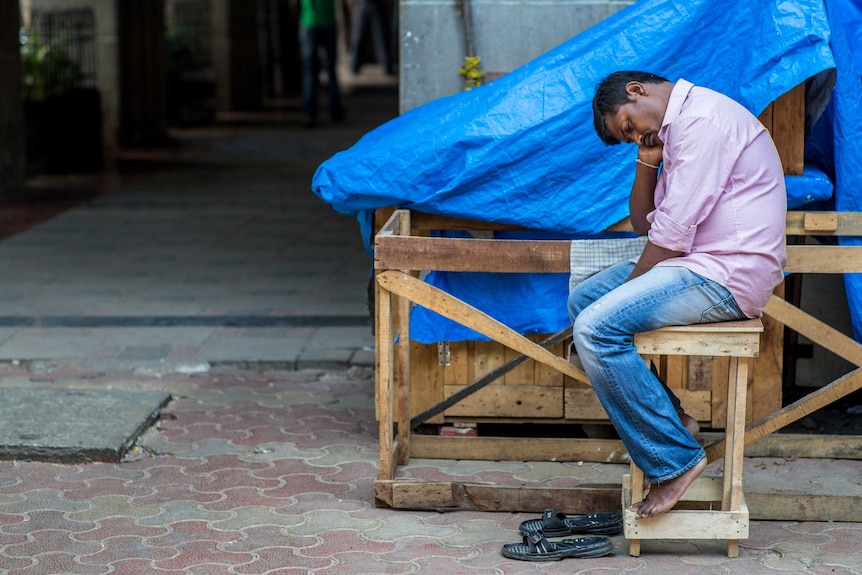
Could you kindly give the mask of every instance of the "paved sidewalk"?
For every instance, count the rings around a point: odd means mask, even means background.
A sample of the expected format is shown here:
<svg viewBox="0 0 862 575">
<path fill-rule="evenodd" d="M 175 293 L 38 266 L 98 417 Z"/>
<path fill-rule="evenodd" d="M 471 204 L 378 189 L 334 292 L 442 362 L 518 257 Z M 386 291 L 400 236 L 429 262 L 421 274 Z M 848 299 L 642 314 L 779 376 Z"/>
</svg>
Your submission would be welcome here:
<svg viewBox="0 0 862 575">
<path fill-rule="evenodd" d="M 315 130 L 302 130 L 298 99 L 264 111 L 227 115 L 219 125 L 173 131 L 173 143 L 159 148 L 124 151 L 120 161 L 122 171 L 95 175 L 40 177 L 33 182 L 34 194 L 52 188 L 77 188 L 90 199 L 0 242 L 0 269 L 6 270 L 0 286 L 0 361 L 40 366 L 73 363 L 95 369 L 202 370 L 218 364 L 295 368 L 340 368 L 352 365 L 373 365 L 373 341 L 367 303 L 367 285 L 372 264 L 354 217 L 337 213 L 311 192 L 311 177 L 320 163 L 397 114 L 397 86 L 391 79 L 370 77 L 361 84 L 348 84 L 346 121 L 337 125 L 322 121 Z"/>
<path fill-rule="evenodd" d="M 4 386 L 25 381 L 41 386 L 109 386 L 115 388 L 170 390 L 175 398 L 123 463 L 74 465 L 0 461 L 0 572 L 10 575 L 192 574 L 348 575 L 425 573 L 440 575 L 590 574 L 633 573 L 670 575 L 711 574 L 763 574 L 862 575 L 862 523 L 754 521 L 737 559 L 726 558 L 724 542 L 643 542 L 641 557 L 629 557 L 623 537 L 614 536 L 615 553 L 608 557 L 535 564 L 505 559 L 500 552 L 501 544 L 518 541 L 517 524 L 537 515 L 470 511 L 439 512 L 394 510 L 374 507 L 372 484 L 378 472 L 372 371 L 358 367 L 349 370 L 249 371 L 223 365 L 204 374 L 148 376 L 126 372 L 96 374 L 65 370 L 34 378 L 31 372 L 7 373 Z M 424 472 L 446 477 L 510 477 L 523 481 L 564 482 L 574 467 L 521 462 L 508 464 L 424 460 L 412 462 Z M 577 468 L 578 476 L 599 472 L 600 464 L 585 464 Z"/>
</svg>

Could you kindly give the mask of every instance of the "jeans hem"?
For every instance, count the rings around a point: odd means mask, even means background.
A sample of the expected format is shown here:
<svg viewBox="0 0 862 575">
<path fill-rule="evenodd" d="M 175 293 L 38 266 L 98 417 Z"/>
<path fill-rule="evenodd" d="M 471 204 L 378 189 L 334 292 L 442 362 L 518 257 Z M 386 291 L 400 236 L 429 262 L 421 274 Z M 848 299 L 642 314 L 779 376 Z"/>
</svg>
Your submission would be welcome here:
<svg viewBox="0 0 862 575">
<path fill-rule="evenodd" d="M 651 484 L 657 484 L 667 482 L 680 476 L 700 463 L 706 456 L 705 450 L 701 449 L 698 454 L 689 464 L 685 466 L 679 471 L 673 474 L 669 474 L 655 480 L 647 478 Z"/>
</svg>

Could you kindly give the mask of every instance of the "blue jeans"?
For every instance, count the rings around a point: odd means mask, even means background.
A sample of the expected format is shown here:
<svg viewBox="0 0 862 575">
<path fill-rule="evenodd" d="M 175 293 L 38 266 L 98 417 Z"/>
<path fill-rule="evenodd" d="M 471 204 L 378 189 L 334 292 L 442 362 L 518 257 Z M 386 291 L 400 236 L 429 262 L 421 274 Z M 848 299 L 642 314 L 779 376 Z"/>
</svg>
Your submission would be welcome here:
<svg viewBox="0 0 862 575">
<path fill-rule="evenodd" d="M 733 296 L 721 285 L 681 267 L 659 266 L 630 281 L 626 281 L 635 265 L 630 262 L 621 262 L 592 276 L 576 286 L 568 298 L 569 315 L 573 320 L 573 343 L 597 395 L 635 464 L 642 469 L 649 483 L 659 483 L 680 476 L 706 456 L 703 449 L 681 423 L 673 403 L 664 387 L 637 352 L 633 344 L 633 334 L 671 325 L 681 325 L 745 319 Z"/>
<path fill-rule="evenodd" d="M 303 114 L 307 120 L 315 120 L 318 112 L 317 91 L 320 63 L 319 51 L 322 49 L 324 57 L 324 65 L 327 75 L 328 104 L 330 115 L 336 121 L 340 120 L 344 113 L 342 106 L 336 66 L 337 60 L 337 27 L 300 27 L 299 32 L 302 67 L 302 88 Z"/>
</svg>

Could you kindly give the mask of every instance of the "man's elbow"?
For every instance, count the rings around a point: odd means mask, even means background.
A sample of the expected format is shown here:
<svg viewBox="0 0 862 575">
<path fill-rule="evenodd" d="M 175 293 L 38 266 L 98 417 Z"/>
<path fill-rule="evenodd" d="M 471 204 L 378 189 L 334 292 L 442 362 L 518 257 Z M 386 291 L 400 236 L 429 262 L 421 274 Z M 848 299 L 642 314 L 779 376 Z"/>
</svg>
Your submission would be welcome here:
<svg viewBox="0 0 862 575">
<path fill-rule="evenodd" d="M 632 229 L 637 236 L 646 236 L 650 230 L 650 226 L 648 222 L 644 221 L 643 222 L 632 220 Z"/>
</svg>

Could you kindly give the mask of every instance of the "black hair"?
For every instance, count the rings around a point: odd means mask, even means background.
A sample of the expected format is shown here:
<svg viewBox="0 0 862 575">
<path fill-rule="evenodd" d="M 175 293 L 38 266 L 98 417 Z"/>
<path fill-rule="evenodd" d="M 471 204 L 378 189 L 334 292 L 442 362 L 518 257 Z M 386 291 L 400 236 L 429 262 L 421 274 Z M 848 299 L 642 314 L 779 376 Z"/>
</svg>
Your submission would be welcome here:
<svg viewBox="0 0 862 575">
<path fill-rule="evenodd" d="M 598 84 L 592 102 L 594 118 L 594 127 L 598 135 L 606 145 L 615 145 L 622 142 L 610 134 L 605 124 L 605 114 L 615 115 L 621 106 L 631 101 L 626 89 L 627 84 L 631 82 L 638 82 L 644 84 L 657 84 L 669 81 L 660 76 L 651 73 L 638 71 L 618 71 L 609 75 Z"/>
</svg>

